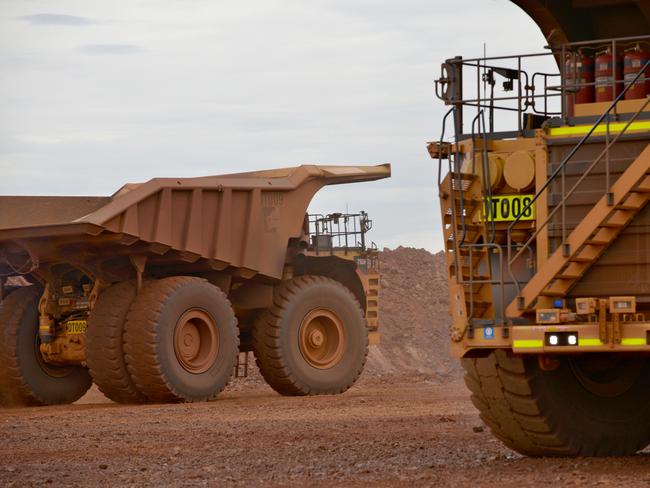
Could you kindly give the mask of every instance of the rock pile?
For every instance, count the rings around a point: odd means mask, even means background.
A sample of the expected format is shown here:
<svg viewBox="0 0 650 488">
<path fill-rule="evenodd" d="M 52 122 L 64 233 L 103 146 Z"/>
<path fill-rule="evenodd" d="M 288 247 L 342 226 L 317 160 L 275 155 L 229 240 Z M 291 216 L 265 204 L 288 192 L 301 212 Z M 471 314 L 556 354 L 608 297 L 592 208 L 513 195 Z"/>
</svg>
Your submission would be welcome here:
<svg viewBox="0 0 650 488">
<path fill-rule="evenodd" d="M 380 324 L 381 342 L 379 346 L 371 348 L 366 371 L 367 376 L 422 379 L 422 377 L 438 380 L 459 376 L 459 361 L 449 357 L 449 327 L 447 278 L 444 253 L 432 254 L 423 249 L 399 247 L 394 250 L 384 249 L 381 255 Z"/>
</svg>

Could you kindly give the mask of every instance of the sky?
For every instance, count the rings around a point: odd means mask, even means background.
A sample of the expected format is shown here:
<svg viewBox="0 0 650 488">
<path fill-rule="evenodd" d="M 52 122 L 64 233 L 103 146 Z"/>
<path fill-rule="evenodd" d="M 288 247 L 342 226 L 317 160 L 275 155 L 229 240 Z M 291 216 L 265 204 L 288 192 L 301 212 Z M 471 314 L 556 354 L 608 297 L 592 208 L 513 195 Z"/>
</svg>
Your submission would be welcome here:
<svg viewBox="0 0 650 488">
<path fill-rule="evenodd" d="M 518 7 L 506 0 L 249 0 L 238 2 L 219 0 L 125 0 L 108 2 L 99 0 L 0 0 L 0 195 L 110 195 L 126 182 L 144 181 L 154 177 L 191 177 L 306 164 L 392 164 L 393 177 L 384 181 L 327 187 L 314 198 L 309 210 L 318 213 L 366 210 L 375 223 L 369 237 L 381 248 L 401 245 L 437 250 L 442 248 L 435 161 L 428 156 L 426 142 L 440 138 L 442 117 L 448 108 L 434 95 L 433 80 L 440 76 L 440 63 L 453 56 L 482 57 L 485 43 L 488 56 L 542 51 L 545 41 L 539 29 Z"/>
</svg>

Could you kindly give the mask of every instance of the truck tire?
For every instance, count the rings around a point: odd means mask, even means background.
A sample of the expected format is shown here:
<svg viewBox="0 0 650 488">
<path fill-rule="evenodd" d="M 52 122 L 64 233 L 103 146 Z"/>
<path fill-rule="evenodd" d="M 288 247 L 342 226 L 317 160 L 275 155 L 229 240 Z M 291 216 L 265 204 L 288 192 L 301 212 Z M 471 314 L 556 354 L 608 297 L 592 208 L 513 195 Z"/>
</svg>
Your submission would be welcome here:
<svg viewBox="0 0 650 488">
<path fill-rule="evenodd" d="M 86 335 L 86 355 L 89 371 L 100 391 L 108 398 L 119 403 L 144 403 L 147 399 L 137 388 L 127 369 L 123 346 L 124 326 L 127 314 L 136 296 L 136 287 L 134 282 L 122 282 L 112 286 L 101 293 L 89 317 Z"/>
<path fill-rule="evenodd" d="M 368 350 L 368 332 L 362 310 L 354 295 L 340 283 L 327 277 L 307 275 L 298 277 L 284 283 L 276 290 L 273 307 L 265 311 L 256 322 L 253 333 L 254 349 L 257 364 L 264 378 L 270 386 L 280 394 L 290 396 L 328 394 L 338 394 L 347 390 L 356 382 L 364 367 Z"/>
<path fill-rule="evenodd" d="M 26 286 L 12 292 L 0 305 L 0 403 L 4 406 L 28 406 L 66 404 L 74 402 L 83 396 L 91 386 L 92 380 L 86 368 L 74 366 L 57 367 L 44 362 L 39 349 L 40 341 L 38 335 L 39 320 L 38 305 L 42 290 L 39 286 Z"/>
<path fill-rule="evenodd" d="M 495 436 L 511 448 L 528 456 L 616 456 L 629 455 L 644 448 L 650 441 L 650 417 L 646 414 L 650 400 L 650 361 L 644 358 L 619 358 L 596 354 L 561 358 L 553 370 L 544 370 L 539 366 L 537 357 L 515 357 L 504 351 L 497 350 L 485 358 L 462 359 L 466 372 L 465 381 L 472 394 L 472 401 Z"/>
<path fill-rule="evenodd" d="M 3 298 L 0 298 L 0 302 L 1 302 L 9 296 L 9 294 L 13 293 L 15 291 L 21 287 L 16 286 L 12 286 L 6 285 L 3 290 Z"/>
<path fill-rule="evenodd" d="M 239 352 L 237 321 L 230 302 L 221 290 L 204 279 L 192 277 L 172 277 L 146 283 L 130 308 L 125 326 L 124 343 L 125 357 L 128 369 L 137 387 L 151 402 L 162 403 L 185 401 L 190 402 L 212 400 L 225 387 L 233 374 Z"/>
</svg>

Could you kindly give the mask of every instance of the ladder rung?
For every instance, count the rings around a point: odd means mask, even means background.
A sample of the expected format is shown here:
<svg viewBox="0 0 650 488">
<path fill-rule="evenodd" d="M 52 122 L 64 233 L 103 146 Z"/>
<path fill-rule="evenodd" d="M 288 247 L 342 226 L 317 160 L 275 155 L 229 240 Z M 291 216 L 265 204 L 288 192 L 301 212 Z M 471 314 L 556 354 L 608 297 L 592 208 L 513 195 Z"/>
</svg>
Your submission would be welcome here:
<svg viewBox="0 0 650 488">
<path fill-rule="evenodd" d="M 479 204 L 483 200 L 479 199 L 470 197 L 463 197 L 462 201 L 463 205 L 475 205 Z M 461 201 L 460 197 L 454 197 L 454 201 L 460 205 Z"/>
<path fill-rule="evenodd" d="M 490 277 L 485 275 L 478 275 L 474 274 L 470 276 L 470 274 L 469 273 L 465 274 L 465 272 L 463 275 L 463 279 L 470 279 L 474 280 L 483 281 L 487 283 L 480 283 L 483 284 L 490 284 L 486 282 L 490 280 Z"/>
<path fill-rule="evenodd" d="M 600 227 L 594 234 L 586 243 L 590 245 L 609 245 L 617 236 L 618 232 L 617 228 L 611 229 L 613 228 Z"/>
<path fill-rule="evenodd" d="M 468 181 L 472 181 L 476 180 L 478 176 L 476 174 L 470 173 L 461 173 L 459 178 L 458 174 L 454 174 L 454 179 L 459 179 Z"/>
<path fill-rule="evenodd" d="M 600 246 L 609 244 L 612 241 L 602 238 L 595 237 L 591 239 L 590 239 L 585 242 L 585 244 L 590 245 Z"/>
<path fill-rule="evenodd" d="M 488 308 L 492 303 L 488 301 L 477 300 L 473 300 L 472 302 L 474 306 L 474 308 Z M 470 303 L 470 301 L 468 298 L 467 302 Z"/>
<path fill-rule="evenodd" d="M 625 226 L 626 224 L 619 222 L 605 222 L 600 224 L 600 227 L 611 228 L 620 228 Z"/>
<path fill-rule="evenodd" d="M 565 296 L 565 293 L 557 291 L 547 290 L 543 290 L 540 294 L 541 296 L 554 297 L 561 297 Z"/>
<path fill-rule="evenodd" d="M 622 203 L 617 205 L 614 207 L 618 210 L 638 210 L 641 206 L 641 205 Z"/>
<path fill-rule="evenodd" d="M 566 280 L 570 280 L 571 281 L 579 278 L 583 275 L 582 274 L 572 273 L 561 273 L 558 275 L 558 279 Z"/>
<path fill-rule="evenodd" d="M 581 256 L 577 255 L 578 256 L 572 256 L 568 261 L 582 263 L 586 263 L 594 261 L 594 258 Z"/>
<path fill-rule="evenodd" d="M 476 224 L 465 224 L 464 226 L 458 225 L 457 231 L 458 235 L 462 234 L 463 230 L 467 233 L 475 233 L 479 232 L 484 228 L 480 225 Z M 450 227 L 444 230 L 449 235 L 453 235 L 454 231 L 453 227 Z"/>
<path fill-rule="evenodd" d="M 476 256 L 481 254 L 485 254 L 487 251 L 487 249 L 483 247 L 479 247 L 481 248 L 472 248 L 472 256 Z M 460 247 L 459 251 L 460 255 L 467 256 L 469 256 L 470 252 L 471 251 L 467 248 Z"/>
</svg>

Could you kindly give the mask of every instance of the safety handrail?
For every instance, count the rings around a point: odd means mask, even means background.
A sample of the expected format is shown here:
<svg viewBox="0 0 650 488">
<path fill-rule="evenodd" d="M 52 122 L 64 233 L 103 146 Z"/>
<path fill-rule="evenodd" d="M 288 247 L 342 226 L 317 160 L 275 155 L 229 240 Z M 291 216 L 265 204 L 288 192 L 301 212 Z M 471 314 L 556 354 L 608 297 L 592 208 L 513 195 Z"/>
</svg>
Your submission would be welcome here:
<svg viewBox="0 0 650 488">
<path fill-rule="evenodd" d="M 484 196 L 484 206 L 483 210 L 485 222 L 491 223 L 491 232 L 489 242 L 493 243 L 496 236 L 496 228 L 491 204 L 492 198 L 491 177 L 488 152 L 487 143 L 485 117 L 484 110 L 481 109 L 472 122 L 472 173 L 475 173 L 476 147 L 476 132 L 475 127 L 478 122 L 478 129 L 481 134 L 483 141 L 481 152 L 482 184 L 482 192 Z"/>
</svg>

